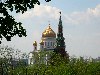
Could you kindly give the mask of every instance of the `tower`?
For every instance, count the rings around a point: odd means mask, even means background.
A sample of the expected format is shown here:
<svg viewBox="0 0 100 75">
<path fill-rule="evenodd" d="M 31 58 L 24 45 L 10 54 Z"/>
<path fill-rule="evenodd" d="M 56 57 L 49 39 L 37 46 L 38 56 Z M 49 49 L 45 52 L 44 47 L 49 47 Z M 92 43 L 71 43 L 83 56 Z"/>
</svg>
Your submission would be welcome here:
<svg viewBox="0 0 100 75">
<path fill-rule="evenodd" d="M 55 52 L 60 53 L 63 57 L 68 56 L 65 50 L 65 41 L 64 43 L 65 38 L 63 36 L 63 29 L 61 17 L 61 13 L 60 11 L 60 15 L 58 27 L 58 31 L 56 41 L 57 45 L 56 46 Z"/>
<path fill-rule="evenodd" d="M 37 43 L 38 42 L 34 41 L 33 46 L 33 51 L 29 53 L 28 65 L 29 64 L 33 64 L 35 60 L 33 58 L 34 55 L 33 55 L 35 51 L 37 53 L 38 52 L 37 49 Z"/>
<path fill-rule="evenodd" d="M 58 30 L 56 42 L 57 42 L 57 47 L 63 48 L 65 51 L 65 41 L 64 43 L 65 38 L 63 36 L 63 29 L 61 17 L 61 11 L 60 13 L 59 23 L 58 26 Z"/>
<path fill-rule="evenodd" d="M 37 43 L 36 40 L 33 44 L 34 51 L 37 51 Z"/>
<path fill-rule="evenodd" d="M 41 40 L 40 45 L 40 50 L 44 50 L 44 44 L 43 40 Z"/>
</svg>

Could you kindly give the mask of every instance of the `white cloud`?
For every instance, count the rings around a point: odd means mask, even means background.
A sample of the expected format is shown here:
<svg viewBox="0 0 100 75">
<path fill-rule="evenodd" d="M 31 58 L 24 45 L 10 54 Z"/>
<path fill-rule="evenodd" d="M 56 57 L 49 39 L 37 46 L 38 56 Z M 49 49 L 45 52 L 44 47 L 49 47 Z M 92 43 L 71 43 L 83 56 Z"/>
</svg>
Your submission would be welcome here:
<svg viewBox="0 0 100 75">
<path fill-rule="evenodd" d="M 98 5 L 94 8 L 89 8 L 85 11 L 79 12 L 74 12 L 70 14 L 65 14 L 65 22 L 68 23 L 76 25 L 75 24 L 77 25 L 82 24 L 84 23 L 85 24 L 90 24 L 92 22 L 96 22 L 94 21 L 98 22 L 96 21 L 100 22 L 100 5 Z"/>
<path fill-rule="evenodd" d="M 100 18 L 100 5 L 97 5 L 96 8 L 93 9 L 89 8 L 88 9 L 87 13 L 93 16 L 98 17 L 99 16 Z"/>
<path fill-rule="evenodd" d="M 26 19 L 39 17 L 43 19 L 44 18 L 48 17 L 49 18 L 58 19 L 59 15 L 60 8 L 59 10 L 58 8 L 46 5 L 35 5 L 34 9 L 28 11 L 23 14 L 19 14 L 17 18 L 22 19 Z"/>
<path fill-rule="evenodd" d="M 62 13 L 64 23 L 67 23 L 69 25 L 80 25 L 84 23 L 84 24 L 88 24 L 89 26 L 92 22 L 95 23 L 95 22 L 98 23 L 96 22 L 100 23 L 100 5 L 98 5 L 94 8 L 89 8 L 85 11 L 83 11 L 79 12 L 81 11 L 77 12 L 79 11 L 72 12 L 71 14 L 63 13 L 62 11 L 63 15 Z M 61 11 L 61 10 L 55 7 L 50 6 L 41 4 L 42 5 L 35 5 L 35 7 L 31 10 L 28 11 L 23 14 L 19 14 L 17 17 L 17 19 L 22 20 L 28 20 L 26 19 L 36 20 L 36 18 L 39 22 L 42 21 L 46 21 L 48 18 L 48 20 L 53 19 L 54 20 L 58 20 L 59 16 L 59 11 Z"/>
</svg>

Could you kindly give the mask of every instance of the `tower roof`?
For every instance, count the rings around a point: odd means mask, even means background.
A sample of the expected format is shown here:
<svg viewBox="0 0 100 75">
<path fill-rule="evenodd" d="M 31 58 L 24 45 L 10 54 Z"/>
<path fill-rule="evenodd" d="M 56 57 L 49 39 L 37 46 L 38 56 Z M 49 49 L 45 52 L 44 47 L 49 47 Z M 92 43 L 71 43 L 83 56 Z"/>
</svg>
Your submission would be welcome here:
<svg viewBox="0 0 100 75">
<path fill-rule="evenodd" d="M 56 40 L 57 44 L 57 46 L 60 47 L 65 47 L 65 41 L 64 43 L 65 38 L 63 36 L 63 29 L 61 17 L 61 13 L 60 11 L 60 15 L 58 27 L 57 40 L 56 38 L 57 42 Z"/>
<path fill-rule="evenodd" d="M 33 46 L 37 46 L 37 42 L 35 41 L 34 40 Z"/>
<path fill-rule="evenodd" d="M 43 39 L 42 41 L 41 39 L 40 45 L 44 45 Z"/>
<path fill-rule="evenodd" d="M 42 37 L 56 37 L 56 33 L 51 29 L 50 24 L 49 25 L 46 30 L 42 33 Z"/>
</svg>

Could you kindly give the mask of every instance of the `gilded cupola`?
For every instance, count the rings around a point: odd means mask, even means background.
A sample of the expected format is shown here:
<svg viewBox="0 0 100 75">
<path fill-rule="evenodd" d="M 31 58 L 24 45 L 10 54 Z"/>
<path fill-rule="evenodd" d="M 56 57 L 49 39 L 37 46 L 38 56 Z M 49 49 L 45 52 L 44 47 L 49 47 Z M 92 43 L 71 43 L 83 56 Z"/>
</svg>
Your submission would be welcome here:
<svg viewBox="0 0 100 75">
<path fill-rule="evenodd" d="M 35 41 L 33 44 L 33 46 L 37 46 L 37 42 Z"/>
<path fill-rule="evenodd" d="M 43 39 L 42 41 L 41 39 L 40 45 L 44 45 Z"/>
<path fill-rule="evenodd" d="M 56 33 L 51 29 L 50 24 L 49 25 L 46 30 L 42 33 L 42 37 L 56 37 Z"/>
</svg>

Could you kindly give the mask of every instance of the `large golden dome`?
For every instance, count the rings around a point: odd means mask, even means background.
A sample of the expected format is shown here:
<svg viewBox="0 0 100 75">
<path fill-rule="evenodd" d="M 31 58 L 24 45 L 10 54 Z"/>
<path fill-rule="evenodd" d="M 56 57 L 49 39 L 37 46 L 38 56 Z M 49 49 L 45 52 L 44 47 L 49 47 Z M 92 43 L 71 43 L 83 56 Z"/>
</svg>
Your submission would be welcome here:
<svg viewBox="0 0 100 75">
<path fill-rule="evenodd" d="M 49 25 L 46 30 L 42 33 L 42 37 L 56 37 L 56 33 L 51 29 L 50 24 Z"/>
</svg>

